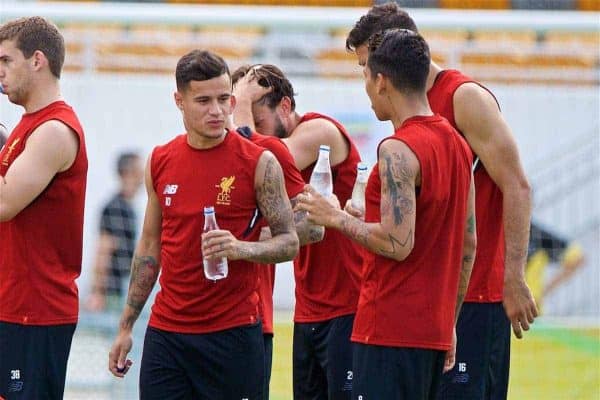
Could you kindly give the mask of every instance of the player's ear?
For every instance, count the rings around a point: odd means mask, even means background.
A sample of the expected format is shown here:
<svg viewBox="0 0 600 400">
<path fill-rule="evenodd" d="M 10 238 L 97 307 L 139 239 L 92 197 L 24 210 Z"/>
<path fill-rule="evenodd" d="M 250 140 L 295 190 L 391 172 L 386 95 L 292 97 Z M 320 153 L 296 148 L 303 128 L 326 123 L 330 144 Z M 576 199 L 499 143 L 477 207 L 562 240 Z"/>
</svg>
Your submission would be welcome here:
<svg viewBox="0 0 600 400">
<path fill-rule="evenodd" d="M 177 92 L 174 92 L 174 100 L 177 107 L 182 111 L 183 111 L 183 99 L 181 94 L 179 91 L 175 91 Z"/>
<path fill-rule="evenodd" d="M 378 73 L 375 79 L 375 83 L 376 93 L 380 95 L 386 92 L 387 86 L 389 82 L 388 81 L 387 77 L 386 77 L 380 73 Z"/>
</svg>

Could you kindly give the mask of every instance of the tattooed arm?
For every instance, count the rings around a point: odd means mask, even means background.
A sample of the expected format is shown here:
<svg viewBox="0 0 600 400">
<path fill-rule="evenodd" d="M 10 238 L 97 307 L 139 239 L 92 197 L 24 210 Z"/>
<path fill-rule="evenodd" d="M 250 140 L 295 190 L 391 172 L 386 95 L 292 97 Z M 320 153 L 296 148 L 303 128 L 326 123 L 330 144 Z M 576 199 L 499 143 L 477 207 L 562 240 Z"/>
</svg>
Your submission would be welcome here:
<svg viewBox="0 0 600 400">
<path fill-rule="evenodd" d="M 460 273 L 456 307 L 455 312 L 455 324 L 458 319 L 459 313 L 467 291 L 469 281 L 475 258 L 476 248 L 476 228 L 475 205 L 475 192 L 473 175 L 471 173 L 471 180 L 468 199 L 466 220 L 463 243 L 463 251 L 462 264 Z"/>
<path fill-rule="evenodd" d="M 348 214 L 321 197 L 309 186 L 306 190 L 312 196 L 302 196 L 296 209 L 309 211 L 308 218 L 311 222 L 336 229 L 375 253 L 400 261 L 406 258 L 412 250 L 414 242 L 415 221 L 416 217 L 415 206 L 415 187 L 420 181 L 420 167 L 417 159 L 413 152 L 403 142 L 396 140 L 387 140 L 381 144 L 379 151 L 379 161 L 378 165 L 381 183 L 381 223 L 366 223 Z"/>
<path fill-rule="evenodd" d="M 324 233 L 325 231 L 323 226 L 313 224 L 308 221 L 307 213 L 303 211 L 294 211 L 294 221 L 299 241 L 300 246 L 321 241 L 324 237 Z M 292 207 L 295 208 L 298 203 L 298 195 L 290 200 Z"/>
<path fill-rule="evenodd" d="M 202 234 L 202 250 L 204 257 L 217 258 L 225 257 L 232 260 L 242 259 L 259 263 L 274 263 L 291 260 L 295 257 L 298 251 L 298 237 L 295 230 L 292 209 L 284 188 L 283 174 L 279 164 L 271 152 L 266 151 L 261 155 L 256 169 L 254 186 L 258 205 L 270 228 L 271 238 L 262 241 L 254 242 L 241 241 L 235 238 L 230 232 L 223 230 L 215 230 Z"/>
<path fill-rule="evenodd" d="M 159 263 L 160 255 L 160 241 L 162 217 L 161 211 L 157 196 L 153 188 L 150 172 L 150 158 L 146 167 L 145 180 L 148 197 L 142 233 L 132 261 L 131 275 L 126 305 L 121 316 L 118 335 L 109 354 L 109 369 L 116 377 L 123 377 L 127 372 L 131 364 L 130 360 L 125 359 L 131 349 L 132 343 L 131 334 L 134 324 L 142 310 L 156 282 L 160 269 Z"/>
</svg>

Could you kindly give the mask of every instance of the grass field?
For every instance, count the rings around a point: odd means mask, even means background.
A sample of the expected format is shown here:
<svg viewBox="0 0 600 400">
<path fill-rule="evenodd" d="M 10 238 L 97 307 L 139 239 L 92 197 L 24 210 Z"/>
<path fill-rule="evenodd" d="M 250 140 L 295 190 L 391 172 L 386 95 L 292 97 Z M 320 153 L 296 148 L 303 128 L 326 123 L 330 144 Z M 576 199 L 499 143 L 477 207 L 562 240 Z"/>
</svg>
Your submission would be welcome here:
<svg viewBox="0 0 600 400">
<path fill-rule="evenodd" d="M 600 329 L 578 329 L 558 327 L 537 322 L 524 340 L 513 340 L 509 400 L 600 400 Z M 292 400 L 292 337 L 293 329 L 291 323 L 276 323 L 275 330 L 273 369 L 271 384 L 271 400 Z"/>
</svg>

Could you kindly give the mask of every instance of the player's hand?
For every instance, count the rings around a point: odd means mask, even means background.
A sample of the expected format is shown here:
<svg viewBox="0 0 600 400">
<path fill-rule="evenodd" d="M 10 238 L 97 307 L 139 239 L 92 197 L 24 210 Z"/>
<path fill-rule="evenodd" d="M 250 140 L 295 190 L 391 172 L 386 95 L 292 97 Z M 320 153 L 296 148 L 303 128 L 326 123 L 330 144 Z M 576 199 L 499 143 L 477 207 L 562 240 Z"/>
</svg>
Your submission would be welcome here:
<svg viewBox="0 0 600 400">
<path fill-rule="evenodd" d="M 529 326 L 533 323 L 538 314 L 537 306 L 528 286 L 523 278 L 518 278 L 506 277 L 504 284 L 503 305 L 507 316 L 511 322 L 515 336 L 520 339 L 523 337 L 523 331 L 529 330 Z"/>
<path fill-rule="evenodd" d="M 457 341 L 456 328 L 454 328 L 453 332 L 452 345 L 450 349 L 446 353 L 444 365 L 443 369 L 443 373 L 445 373 L 449 371 L 454 367 L 455 363 L 456 351 Z"/>
<path fill-rule="evenodd" d="M 126 358 L 132 347 L 132 340 L 131 333 L 122 331 L 118 335 L 115 340 L 109 353 L 108 369 L 115 377 L 123 378 L 130 368 L 133 363 L 131 360 Z"/>
<path fill-rule="evenodd" d="M 207 258 L 214 259 L 226 258 L 232 260 L 242 259 L 243 255 L 241 251 L 241 241 L 240 243 L 230 231 L 220 229 L 207 232 L 202 234 L 202 255 Z"/>
<path fill-rule="evenodd" d="M 340 204 L 338 198 L 333 194 L 328 198 L 326 198 L 321 195 L 310 185 L 305 185 L 303 193 L 297 196 L 297 203 L 293 211 L 308 211 L 307 219 L 310 223 L 323 226 L 330 227 L 332 226 L 335 212 L 341 210 Z"/>
<path fill-rule="evenodd" d="M 363 221 L 364 221 L 364 213 L 356 208 L 352 207 L 351 203 L 351 199 L 348 199 L 345 205 L 344 210 L 345 211 L 350 215 Z"/>
<path fill-rule="evenodd" d="M 261 86 L 258 82 L 258 80 L 253 71 L 248 71 L 248 73 L 237 81 L 233 89 L 233 93 L 236 99 L 240 99 L 244 98 L 249 100 L 253 103 L 259 100 L 264 96 L 272 91 L 274 89 L 271 87 L 267 87 Z"/>
</svg>

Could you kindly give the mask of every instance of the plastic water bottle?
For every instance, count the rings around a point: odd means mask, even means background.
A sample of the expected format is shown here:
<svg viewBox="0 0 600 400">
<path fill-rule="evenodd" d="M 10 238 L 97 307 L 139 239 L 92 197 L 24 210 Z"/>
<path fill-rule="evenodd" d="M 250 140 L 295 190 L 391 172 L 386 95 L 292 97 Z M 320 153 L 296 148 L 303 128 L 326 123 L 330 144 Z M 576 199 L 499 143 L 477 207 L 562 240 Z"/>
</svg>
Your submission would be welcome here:
<svg viewBox="0 0 600 400">
<path fill-rule="evenodd" d="M 357 175 L 355 183 L 353 189 L 351 199 L 351 206 L 360 211 L 364 216 L 365 208 L 365 192 L 368 176 L 367 164 L 363 162 L 359 162 L 357 165 Z"/>
<path fill-rule="evenodd" d="M 318 159 L 311 175 L 309 183 L 318 193 L 325 197 L 328 197 L 332 195 L 333 191 L 332 175 L 329 157 L 330 149 L 329 145 L 321 145 L 319 148 L 319 154 Z"/>
<path fill-rule="evenodd" d="M 224 257 L 220 259 L 211 259 L 203 258 L 204 273 L 207 279 L 215 281 L 221 279 L 226 278 L 228 274 L 228 265 L 227 258 Z M 204 207 L 204 225 L 203 232 L 208 232 L 214 230 L 219 229 L 218 225 L 217 225 L 214 207 Z"/>
</svg>

